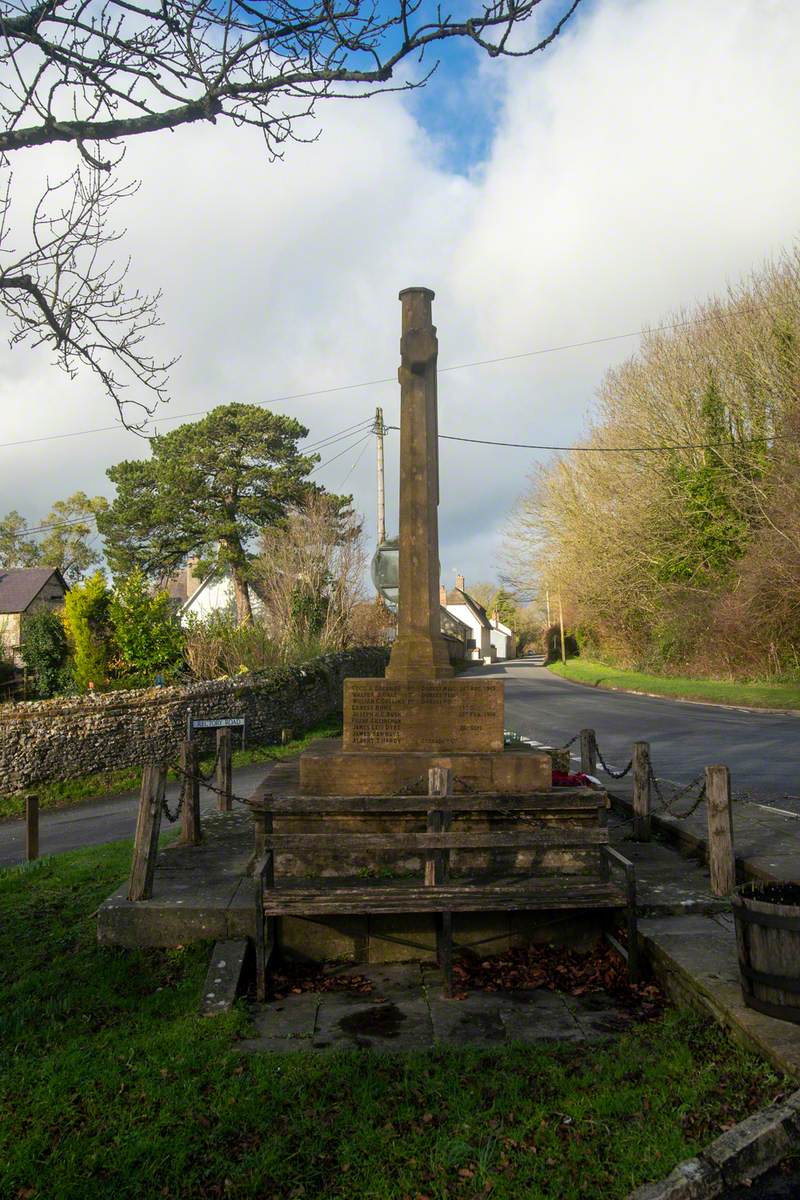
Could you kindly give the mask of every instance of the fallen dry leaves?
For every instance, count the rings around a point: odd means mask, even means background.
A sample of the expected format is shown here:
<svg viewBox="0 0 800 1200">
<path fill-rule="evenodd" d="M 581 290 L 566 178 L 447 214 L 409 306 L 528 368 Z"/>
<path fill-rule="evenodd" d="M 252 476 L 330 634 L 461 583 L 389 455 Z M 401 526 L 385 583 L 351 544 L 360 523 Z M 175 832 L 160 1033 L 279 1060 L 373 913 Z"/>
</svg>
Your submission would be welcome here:
<svg viewBox="0 0 800 1200">
<path fill-rule="evenodd" d="M 578 996 L 601 991 L 613 996 L 623 1006 L 634 1012 L 642 1019 L 651 1019 L 660 1015 L 666 1000 L 663 994 L 654 983 L 630 984 L 627 975 L 627 967 L 621 956 L 601 939 L 589 951 L 581 952 L 566 947 L 549 944 L 534 945 L 513 949 L 495 957 L 479 959 L 463 957 L 453 967 L 454 988 L 463 996 L 470 991 L 512 991 L 542 988 Z"/>
</svg>

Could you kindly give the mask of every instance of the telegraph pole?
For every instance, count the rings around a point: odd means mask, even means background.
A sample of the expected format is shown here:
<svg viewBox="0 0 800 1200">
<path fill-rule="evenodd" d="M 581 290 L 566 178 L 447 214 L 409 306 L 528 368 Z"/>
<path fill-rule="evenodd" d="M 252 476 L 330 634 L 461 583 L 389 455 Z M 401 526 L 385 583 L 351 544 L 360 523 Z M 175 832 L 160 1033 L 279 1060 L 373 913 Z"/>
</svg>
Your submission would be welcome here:
<svg viewBox="0 0 800 1200">
<path fill-rule="evenodd" d="M 373 429 L 376 436 L 377 448 L 377 534 L 378 546 L 386 540 L 385 517 L 384 463 L 384 444 L 385 428 L 383 420 L 383 412 L 381 407 L 377 407 Z"/>
<path fill-rule="evenodd" d="M 561 592 L 559 586 L 558 599 L 559 620 L 560 632 L 561 657 L 562 663 L 566 663 L 565 635 L 564 626 L 563 612 Z"/>
</svg>

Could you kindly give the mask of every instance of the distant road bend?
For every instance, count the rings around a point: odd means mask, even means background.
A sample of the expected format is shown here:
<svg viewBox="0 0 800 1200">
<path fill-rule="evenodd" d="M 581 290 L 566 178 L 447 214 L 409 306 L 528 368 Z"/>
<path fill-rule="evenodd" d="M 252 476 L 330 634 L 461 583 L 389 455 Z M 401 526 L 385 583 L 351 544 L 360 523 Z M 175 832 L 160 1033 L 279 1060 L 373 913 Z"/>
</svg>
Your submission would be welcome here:
<svg viewBox="0 0 800 1200">
<path fill-rule="evenodd" d="M 469 676 L 503 678 L 506 684 L 505 727 L 547 745 L 563 745 L 582 728 L 593 728 L 607 763 L 620 770 L 630 759 L 633 741 L 649 741 L 656 776 L 684 786 L 706 766 L 722 762 L 731 768 L 733 793 L 800 815 L 800 715 L 784 715 L 596 689 L 562 679 L 526 658 L 472 669 Z"/>
</svg>

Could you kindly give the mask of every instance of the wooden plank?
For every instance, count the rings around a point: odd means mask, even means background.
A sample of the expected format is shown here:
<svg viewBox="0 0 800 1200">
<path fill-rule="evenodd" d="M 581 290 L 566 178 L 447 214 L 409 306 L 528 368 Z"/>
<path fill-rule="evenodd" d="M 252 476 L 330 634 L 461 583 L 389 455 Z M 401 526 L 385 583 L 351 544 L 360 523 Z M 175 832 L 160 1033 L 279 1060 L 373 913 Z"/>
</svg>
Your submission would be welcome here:
<svg viewBox="0 0 800 1200">
<path fill-rule="evenodd" d="M 476 882 L 474 875 L 469 882 L 451 881 L 440 886 L 438 890 L 447 895 L 463 894 L 476 896 L 512 893 L 560 892 L 570 895 L 601 896 L 605 894 L 623 894 L 623 889 L 613 882 L 604 881 L 595 876 L 539 876 L 534 879 L 521 875 L 500 880 L 489 879 Z M 325 879 L 319 883 L 303 881 L 300 885 L 290 884 L 275 889 L 277 895 L 308 897 L 355 897 L 377 895 L 426 898 L 431 891 L 418 877 L 411 880 L 392 881 L 376 880 L 340 883 L 335 879 Z"/>
<path fill-rule="evenodd" d="M 564 828 L 542 829 L 525 825 L 524 829 L 510 831 L 502 830 L 471 832 L 415 832 L 391 834 L 365 833 L 342 829 L 327 833 L 275 833 L 266 835 L 265 845 L 277 851 L 298 850 L 314 851 L 323 850 L 343 850 L 356 852 L 370 850 L 419 851 L 465 849 L 519 849 L 539 846 L 573 848 L 608 845 L 609 836 L 607 828 Z"/>
<path fill-rule="evenodd" d="M 345 897 L 330 896 L 320 897 L 297 895 L 277 890 L 264 899 L 264 912 L 269 916 L 318 916 L 438 912 L 527 911 L 618 909 L 627 907 L 627 896 L 619 890 L 597 890 L 588 895 L 581 891 L 567 893 L 563 890 L 514 891 L 503 894 L 492 894 L 481 891 L 477 894 L 459 892 L 437 887 L 425 889 L 424 894 L 398 896 L 385 889 L 376 889 L 368 895 Z"/>
<path fill-rule="evenodd" d="M 166 766 L 149 764 L 144 767 L 141 786 L 128 895 L 130 901 L 146 900 L 152 897 L 153 881 L 166 783 Z"/>
<path fill-rule="evenodd" d="M 199 845 L 202 839 L 200 820 L 199 750 L 196 742 L 184 739 L 180 748 L 179 763 L 181 774 L 182 801 L 181 806 L 181 843 L 188 845 Z"/>
<path fill-rule="evenodd" d="M 216 784 L 218 791 L 217 798 L 219 811 L 228 812 L 232 810 L 232 741 L 230 728 L 219 728 L 217 732 L 217 751 Z"/>
<path fill-rule="evenodd" d="M 736 882 L 736 873 L 731 810 L 731 789 L 729 768 L 723 765 L 712 765 L 705 769 L 708 830 L 708 851 L 712 893 L 719 897 L 728 896 L 733 892 Z"/>
<path fill-rule="evenodd" d="M 261 785 L 247 802 L 253 807 L 267 807 L 275 814 L 299 816 L 329 814 L 354 815 L 385 815 L 389 813 L 426 813 L 431 807 L 428 796 L 315 796 L 271 795 L 270 785 L 266 783 Z M 454 795 L 447 798 L 447 809 L 456 812 L 515 812 L 538 811 L 568 815 L 607 809 L 609 805 L 607 794 L 603 791 L 588 788 L 574 789 L 561 788 L 547 793 L 534 793 L 522 796 L 514 795 L 480 794 Z"/>
<path fill-rule="evenodd" d="M 633 747 L 633 765 L 632 769 L 633 785 L 633 808 L 634 814 L 633 827 L 634 839 L 639 842 L 649 842 L 651 833 L 651 792 L 650 747 L 648 742 L 636 741 Z"/>
<path fill-rule="evenodd" d="M 27 795 L 25 802 L 26 830 L 26 861 L 32 861 L 38 858 L 39 854 L 39 800 L 37 795 Z"/>
</svg>

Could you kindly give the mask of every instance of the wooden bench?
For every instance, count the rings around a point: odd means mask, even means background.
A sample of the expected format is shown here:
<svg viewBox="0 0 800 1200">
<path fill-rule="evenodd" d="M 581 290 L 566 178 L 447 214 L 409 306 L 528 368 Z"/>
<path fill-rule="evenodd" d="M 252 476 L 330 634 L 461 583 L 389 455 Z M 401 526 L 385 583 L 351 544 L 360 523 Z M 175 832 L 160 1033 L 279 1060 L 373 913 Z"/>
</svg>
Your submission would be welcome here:
<svg viewBox="0 0 800 1200">
<path fill-rule="evenodd" d="M 453 795 L 449 770 L 432 768 L 428 796 L 274 796 L 260 788 L 249 802 L 255 825 L 256 935 L 257 998 L 264 999 L 268 992 L 268 969 L 276 944 L 276 918 L 433 913 L 436 917 L 438 963 L 444 974 L 444 996 L 452 994 L 453 912 L 625 910 L 627 927 L 627 948 L 607 931 L 608 938 L 627 960 L 630 979 L 637 979 L 636 879 L 633 864 L 609 846 L 604 796 L 590 788 L 562 789 L 526 796 L 478 794 Z M 421 856 L 425 861 L 424 878 L 379 880 L 308 879 L 275 881 L 275 857 L 278 853 L 322 851 L 334 858 L 344 852 L 368 865 L 376 852 Z M 450 878 L 450 854 L 457 851 L 589 851 L 593 864 L 590 873 L 578 874 Z M 362 832 L 335 827 L 323 832 L 274 832 L 274 817 L 318 818 L 322 816 L 388 818 L 402 815 L 427 819 L 427 831 Z M 514 827 L 453 831 L 453 818 L 470 815 L 507 818 Z M 558 822 L 567 806 L 569 812 L 593 823 L 581 827 Z M 612 882 L 612 872 L 620 873 L 621 883 Z"/>
</svg>

